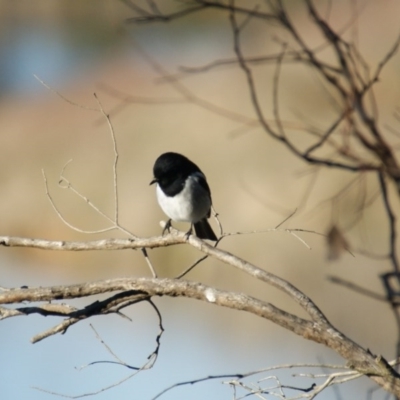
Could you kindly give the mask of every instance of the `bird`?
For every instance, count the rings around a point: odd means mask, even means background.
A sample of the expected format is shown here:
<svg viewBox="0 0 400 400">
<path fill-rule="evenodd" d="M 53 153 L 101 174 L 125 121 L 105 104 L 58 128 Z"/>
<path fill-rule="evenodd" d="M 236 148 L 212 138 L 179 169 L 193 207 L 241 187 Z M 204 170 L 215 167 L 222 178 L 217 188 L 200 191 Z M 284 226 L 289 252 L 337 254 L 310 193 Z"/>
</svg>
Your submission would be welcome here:
<svg viewBox="0 0 400 400">
<path fill-rule="evenodd" d="M 171 227 L 171 220 L 179 222 L 189 222 L 191 225 L 187 235 L 189 236 L 194 228 L 196 236 L 201 239 L 206 239 L 214 241 L 218 240 L 207 220 L 210 216 L 212 203 L 211 196 L 211 192 L 205 176 L 198 166 L 186 157 L 181 154 L 173 152 L 167 152 L 160 155 L 156 160 L 153 169 L 153 174 L 154 178 L 149 185 L 157 184 L 156 191 L 158 203 L 163 211 L 169 218 L 163 232 Z"/>
</svg>

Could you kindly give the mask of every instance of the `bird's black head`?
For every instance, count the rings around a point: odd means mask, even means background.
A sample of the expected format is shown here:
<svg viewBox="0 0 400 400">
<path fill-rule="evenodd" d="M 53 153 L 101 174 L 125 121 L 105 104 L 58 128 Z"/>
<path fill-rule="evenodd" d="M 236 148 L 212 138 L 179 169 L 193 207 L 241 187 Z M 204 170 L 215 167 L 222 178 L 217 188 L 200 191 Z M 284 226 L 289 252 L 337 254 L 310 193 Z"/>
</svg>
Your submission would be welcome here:
<svg viewBox="0 0 400 400">
<path fill-rule="evenodd" d="M 183 187 L 188 176 L 196 172 L 201 172 L 197 165 L 181 154 L 172 152 L 168 152 L 159 156 L 154 164 L 153 171 L 154 179 L 149 183 L 152 184 L 157 183 L 166 193 L 170 192 L 172 193 L 179 192 Z"/>
</svg>

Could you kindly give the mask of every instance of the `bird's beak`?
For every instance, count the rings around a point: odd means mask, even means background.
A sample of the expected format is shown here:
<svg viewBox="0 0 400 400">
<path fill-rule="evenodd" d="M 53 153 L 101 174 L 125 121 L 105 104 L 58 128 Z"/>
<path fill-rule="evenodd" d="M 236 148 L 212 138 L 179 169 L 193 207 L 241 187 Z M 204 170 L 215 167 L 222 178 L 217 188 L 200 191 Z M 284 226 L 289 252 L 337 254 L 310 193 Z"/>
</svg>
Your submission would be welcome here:
<svg viewBox="0 0 400 400">
<path fill-rule="evenodd" d="M 150 183 L 149 185 L 151 185 L 155 183 L 157 183 L 157 179 L 154 178 Z"/>
</svg>

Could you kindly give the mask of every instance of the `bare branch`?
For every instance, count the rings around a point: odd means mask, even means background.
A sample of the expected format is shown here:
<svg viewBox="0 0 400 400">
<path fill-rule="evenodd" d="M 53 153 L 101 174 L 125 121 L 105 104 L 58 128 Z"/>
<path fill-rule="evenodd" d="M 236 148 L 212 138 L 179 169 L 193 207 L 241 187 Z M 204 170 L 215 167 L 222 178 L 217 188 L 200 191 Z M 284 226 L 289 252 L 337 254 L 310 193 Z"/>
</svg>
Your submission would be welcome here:
<svg viewBox="0 0 400 400">
<path fill-rule="evenodd" d="M 341 278 L 342 277 L 332 276 L 328 276 L 328 280 L 331 282 L 347 288 L 354 291 L 355 292 L 366 296 L 372 298 L 376 300 L 385 302 L 387 301 L 387 297 L 376 293 L 370 290 L 353 283 Z"/>
<path fill-rule="evenodd" d="M 203 252 L 248 274 L 253 277 L 281 290 L 306 311 L 313 320 L 309 321 L 284 311 L 273 305 L 241 293 L 226 292 L 199 283 L 180 280 L 147 278 L 129 279 L 120 279 L 74 285 L 43 288 L 13 289 L 0 293 L 0 304 L 8 304 L 26 301 L 35 302 L 79 298 L 105 293 L 116 292 L 121 292 L 101 302 L 93 303 L 78 312 L 64 323 L 53 328 L 53 332 L 48 331 L 34 339 L 39 340 L 47 335 L 64 331 L 79 318 L 86 318 L 99 313 L 115 312 L 112 307 L 133 298 L 140 301 L 156 296 L 181 296 L 201 300 L 217 305 L 239 310 L 246 311 L 267 319 L 301 336 L 325 345 L 333 349 L 346 359 L 351 360 L 352 367 L 361 373 L 366 374 L 387 390 L 393 393 L 400 393 L 400 380 L 381 358 L 375 360 L 375 358 L 332 326 L 315 304 L 303 293 L 286 281 L 239 258 L 229 253 L 213 247 L 195 237 L 182 234 L 175 237 L 175 243 L 186 241 Z"/>
<path fill-rule="evenodd" d="M 396 217 L 393 211 L 389 200 L 389 196 L 386 183 L 384 174 L 381 172 L 379 172 L 378 175 L 380 185 L 385 209 L 388 216 L 389 222 L 389 233 L 390 237 L 389 244 L 389 256 L 391 260 L 394 270 L 398 275 L 400 272 L 400 268 L 397 253 L 397 238 L 396 221 Z"/>
<path fill-rule="evenodd" d="M 53 88 L 45 82 L 38 77 L 38 76 L 34 74 L 34 78 L 44 86 L 44 87 L 52 92 L 69 104 L 85 110 L 94 111 L 98 112 L 97 108 L 90 107 L 79 104 L 69 99 Z"/>
<path fill-rule="evenodd" d="M 71 229 L 79 232 L 89 234 L 109 232 L 117 228 L 114 225 L 107 228 L 102 229 L 93 231 L 87 230 L 83 230 L 73 225 L 66 220 L 56 205 L 51 195 L 49 190 L 47 178 L 43 169 L 42 171 L 43 178 L 45 185 L 46 196 L 49 200 L 51 205 L 59 218 L 61 219 L 63 223 Z M 61 186 L 61 187 L 70 189 L 85 201 L 89 206 L 97 211 L 101 215 L 109 221 L 112 222 L 112 219 L 105 214 L 94 205 L 90 200 L 79 193 L 74 188 L 66 178 L 62 174 L 60 177 L 60 184 L 66 184 L 66 186 Z M 71 160 L 63 167 L 63 171 L 68 164 Z"/>
<path fill-rule="evenodd" d="M 109 115 L 105 112 L 103 107 L 96 93 L 93 93 L 96 99 L 101 113 L 103 115 L 107 122 L 112 141 L 114 154 L 113 171 L 114 196 L 114 203 L 115 213 L 113 222 L 119 227 L 119 210 L 118 189 L 118 182 L 117 167 L 118 163 L 119 155 L 117 148 L 117 143 L 113 126 L 110 120 Z"/>
</svg>

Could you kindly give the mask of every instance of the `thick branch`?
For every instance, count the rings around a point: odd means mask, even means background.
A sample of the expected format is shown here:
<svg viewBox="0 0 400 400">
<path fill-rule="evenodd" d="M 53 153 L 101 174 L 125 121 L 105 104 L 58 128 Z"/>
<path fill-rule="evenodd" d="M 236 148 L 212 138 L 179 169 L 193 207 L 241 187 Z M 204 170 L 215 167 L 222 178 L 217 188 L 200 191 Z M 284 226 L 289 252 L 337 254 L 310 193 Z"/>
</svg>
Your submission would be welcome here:
<svg viewBox="0 0 400 400">
<path fill-rule="evenodd" d="M 153 248 L 178 244 L 188 243 L 202 252 L 236 268 L 259 280 L 267 283 L 281 290 L 287 294 L 307 312 L 313 320 L 323 324 L 330 325 L 325 317 L 315 304 L 305 295 L 291 284 L 275 275 L 264 270 L 228 252 L 212 246 L 192 235 L 188 239 L 185 233 L 179 233 L 159 237 L 126 239 L 108 239 L 95 241 L 79 242 L 55 241 L 49 241 L 41 239 L 35 239 L 11 237 L 0 237 L 0 245 L 15 247 L 29 247 L 50 250 L 72 250 L 76 251 L 89 250 L 111 250 L 132 249 Z"/>
<path fill-rule="evenodd" d="M 118 297 L 123 299 L 125 292 L 130 298 L 133 292 L 147 298 L 154 296 L 186 297 L 237 310 L 246 311 L 271 321 L 307 339 L 326 345 L 347 359 L 350 367 L 369 376 L 388 391 L 400 395 L 400 380 L 395 372 L 381 356 L 376 358 L 334 328 L 312 321 L 305 320 L 278 308 L 273 305 L 242 293 L 229 292 L 220 290 L 195 282 L 171 279 L 142 278 L 134 279 L 120 279 L 80 284 L 76 285 L 7 290 L 0 294 L 0 304 L 18 303 L 26 301 L 33 302 L 61 300 L 84 297 L 118 291 Z M 68 320 L 64 322 L 67 327 L 75 321 Z M 93 314 L 96 303 L 90 306 Z M 102 313 L 100 307 L 97 312 Z M 115 299 L 115 295 L 110 298 Z"/>
</svg>

